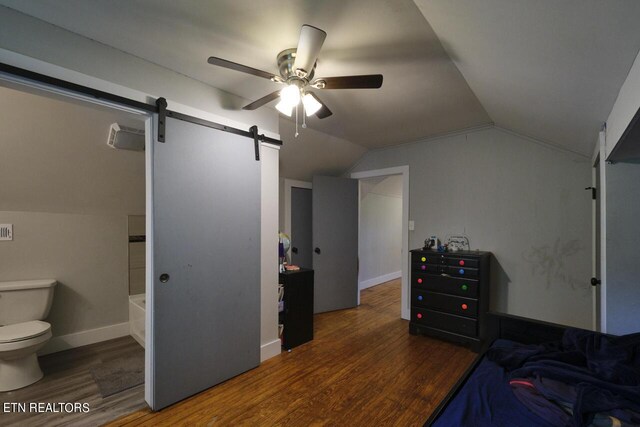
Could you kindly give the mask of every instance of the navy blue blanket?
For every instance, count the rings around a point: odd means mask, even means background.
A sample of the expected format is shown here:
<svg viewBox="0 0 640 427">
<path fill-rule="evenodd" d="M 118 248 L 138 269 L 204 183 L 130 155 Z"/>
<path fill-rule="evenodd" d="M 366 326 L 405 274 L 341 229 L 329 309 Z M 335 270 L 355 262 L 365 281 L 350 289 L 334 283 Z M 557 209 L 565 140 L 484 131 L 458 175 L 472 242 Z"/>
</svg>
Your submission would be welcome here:
<svg viewBox="0 0 640 427">
<path fill-rule="evenodd" d="M 620 410 L 630 410 L 625 421 L 632 423 L 640 423 L 640 375 L 640 333 L 618 337 L 612 337 L 593 332 L 574 329 L 566 329 L 562 342 L 539 345 L 517 345 L 513 348 L 493 347 L 487 352 L 487 358 L 505 368 L 509 373 L 509 378 L 530 378 L 541 377 L 564 382 L 575 387 L 576 393 L 573 397 L 573 425 L 579 426 L 589 425 L 597 412 L 614 412 L 621 415 Z"/>
<path fill-rule="evenodd" d="M 518 400 L 512 391 L 510 386 L 507 372 L 500 366 L 484 357 L 455 397 L 447 406 L 443 413 L 434 422 L 433 427 L 554 427 L 552 425 L 530 411 Z M 497 340 L 492 347 L 502 349 L 507 353 L 518 344 L 508 340 Z"/>
</svg>

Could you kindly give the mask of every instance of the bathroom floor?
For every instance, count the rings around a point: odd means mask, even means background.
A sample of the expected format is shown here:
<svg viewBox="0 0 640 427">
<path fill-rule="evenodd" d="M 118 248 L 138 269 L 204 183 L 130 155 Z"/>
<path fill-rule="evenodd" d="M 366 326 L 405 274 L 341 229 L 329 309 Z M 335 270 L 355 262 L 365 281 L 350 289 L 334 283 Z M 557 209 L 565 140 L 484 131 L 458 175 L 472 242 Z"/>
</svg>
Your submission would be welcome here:
<svg viewBox="0 0 640 427">
<path fill-rule="evenodd" d="M 89 403 L 89 413 L 62 413 L 58 412 L 32 413 L 0 412 L 0 426 L 37 426 L 78 425 L 84 426 L 101 424 L 146 407 L 143 384 L 128 389 L 104 398 L 100 394 L 99 389 L 91 373 L 91 369 L 105 362 L 119 358 L 144 354 L 144 350 L 131 336 L 120 338 L 44 356 L 40 358 L 40 364 L 45 376 L 42 380 L 25 388 L 9 392 L 0 392 L 0 409 L 8 402 L 28 404 L 33 403 Z"/>
</svg>

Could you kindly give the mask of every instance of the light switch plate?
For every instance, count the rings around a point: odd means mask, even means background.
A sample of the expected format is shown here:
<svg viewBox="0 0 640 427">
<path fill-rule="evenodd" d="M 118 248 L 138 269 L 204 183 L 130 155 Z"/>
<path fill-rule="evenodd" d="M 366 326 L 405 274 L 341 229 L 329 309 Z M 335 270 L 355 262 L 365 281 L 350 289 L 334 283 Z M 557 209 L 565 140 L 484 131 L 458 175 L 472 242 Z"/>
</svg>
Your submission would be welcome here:
<svg viewBox="0 0 640 427">
<path fill-rule="evenodd" d="M 0 241 L 12 241 L 13 239 L 13 224 L 0 224 Z"/>
<path fill-rule="evenodd" d="M 409 231 L 414 231 L 415 229 L 415 222 L 412 220 L 410 220 L 409 223 Z"/>
</svg>

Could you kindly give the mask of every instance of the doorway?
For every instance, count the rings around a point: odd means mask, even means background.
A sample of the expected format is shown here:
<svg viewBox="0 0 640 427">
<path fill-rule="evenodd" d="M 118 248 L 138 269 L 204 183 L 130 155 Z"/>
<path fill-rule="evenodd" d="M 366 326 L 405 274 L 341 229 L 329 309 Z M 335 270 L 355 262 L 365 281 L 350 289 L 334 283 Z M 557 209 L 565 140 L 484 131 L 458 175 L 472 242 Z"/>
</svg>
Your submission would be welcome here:
<svg viewBox="0 0 640 427">
<path fill-rule="evenodd" d="M 408 320 L 410 311 L 409 302 L 409 189 L 409 166 L 396 167 L 352 173 L 351 178 L 359 180 L 360 193 L 359 198 L 359 286 L 360 290 L 399 277 L 401 282 L 401 310 L 400 317 Z M 398 266 L 399 270 L 395 270 L 393 266 Z"/>
<path fill-rule="evenodd" d="M 359 212 L 358 275 L 359 291 L 387 282 L 401 278 L 402 228 L 402 175 L 390 175 L 363 179 L 359 179 Z"/>
<path fill-rule="evenodd" d="M 313 259 L 312 252 L 313 248 L 312 235 L 312 182 L 284 179 L 284 209 L 285 215 L 283 232 L 291 238 L 291 247 L 289 252 L 291 264 L 304 268 L 313 269 Z"/>
<path fill-rule="evenodd" d="M 0 182 L 5 183 L 0 200 L 0 223 L 10 224 L 15 232 L 12 240 L 0 242 L 0 280 L 21 282 L 46 278 L 55 282 L 48 313 L 7 322 L 13 325 L 38 320 L 50 326 L 51 336 L 36 353 L 44 376 L 36 382 L 25 382 L 5 393 L 0 393 L 0 402 L 65 402 L 83 404 L 80 411 L 66 414 L 62 422 L 60 412 L 14 412 L 2 415 L 7 425 L 73 423 L 100 424 L 145 407 L 144 394 L 145 349 L 130 334 L 130 285 L 128 215 L 145 215 L 145 189 L 144 116 L 20 85 L 0 82 L 0 126 L 3 136 L 3 163 L 0 169 Z M 137 133 L 137 150 L 122 150 L 110 145 L 124 136 L 121 132 L 125 128 Z M 28 337 L 18 336 L 15 342 L 28 341 Z M 112 138 L 115 123 L 120 130 Z"/>
</svg>

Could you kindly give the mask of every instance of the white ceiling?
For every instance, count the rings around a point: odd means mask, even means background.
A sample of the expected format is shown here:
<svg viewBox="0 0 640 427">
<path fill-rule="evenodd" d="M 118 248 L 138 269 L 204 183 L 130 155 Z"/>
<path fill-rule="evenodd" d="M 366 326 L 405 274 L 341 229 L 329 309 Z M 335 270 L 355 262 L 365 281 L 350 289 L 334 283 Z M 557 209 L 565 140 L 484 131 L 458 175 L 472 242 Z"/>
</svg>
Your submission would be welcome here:
<svg viewBox="0 0 640 427">
<path fill-rule="evenodd" d="M 257 99 L 281 87 L 267 80 L 207 65 L 206 58 L 216 56 L 276 73 L 276 56 L 279 51 L 296 46 L 301 25 L 306 23 L 324 29 L 328 34 L 318 62 L 317 76 L 332 76 L 381 73 L 385 79 L 381 90 L 364 90 L 323 91 L 319 94 L 335 115 L 323 120 L 311 119 L 310 127 L 370 148 L 385 146 L 488 123 L 490 119 L 461 75 L 440 44 L 434 32 L 411 0 L 339 0 L 307 1 L 284 0 L 217 0 L 213 2 L 194 0 L 137 0 L 68 0 L 64 1 L 18 0 L 0 0 L 2 4 L 248 99 Z"/>
<path fill-rule="evenodd" d="M 381 90 L 324 91 L 320 94 L 335 114 L 324 120 L 312 119 L 310 127 L 368 148 L 387 146 L 493 122 L 502 127 L 585 154 L 590 154 L 600 125 L 605 121 L 640 46 L 640 0 L 414 0 L 323 0 L 217 0 L 213 3 L 196 0 L 91 0 L 44 1 L 40 0 L 0 0 L 2 4 L 248 99 L 256 99 L 279 88 L 276 84 L 259 78 L 207 65 L 206 57 L 213 55 L 275 73 L 275 56 L 280 50 L 296 46 L 300 26 L 305 23 L 321 27 L 329 33 L 318 62 L 317 76 L 380 73 L 386 76 Z M 358 151 L 348 147 L 351 157 Z"/>
<path fill-rule="evenodd" d="M 591 154 L 601 125 L 605 122 L 640 47 L 640 0 L 603 0 L 414 0 L 438 35 L 445 48 L 494 122 L 498 125 L 587 155 Z"/>
</svg>

